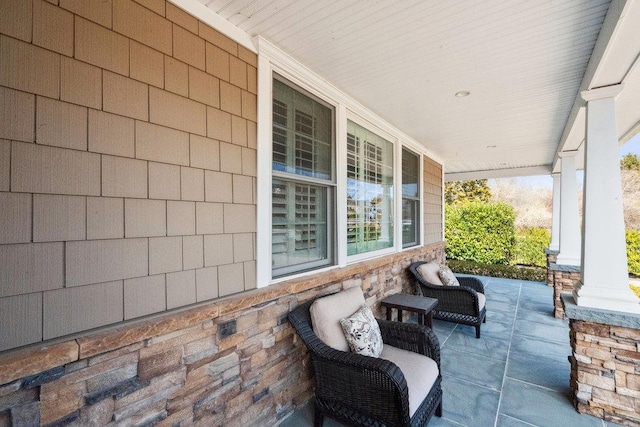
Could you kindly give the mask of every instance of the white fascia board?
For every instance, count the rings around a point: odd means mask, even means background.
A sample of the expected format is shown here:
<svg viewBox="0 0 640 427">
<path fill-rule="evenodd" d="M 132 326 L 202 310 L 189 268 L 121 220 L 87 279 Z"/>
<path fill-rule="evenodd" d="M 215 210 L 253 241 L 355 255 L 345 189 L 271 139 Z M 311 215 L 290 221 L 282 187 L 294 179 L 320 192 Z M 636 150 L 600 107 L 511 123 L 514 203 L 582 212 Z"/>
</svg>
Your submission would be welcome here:
<svg viewBox="0 0 640 427">
<path fill-rule="evenodd" d="M 552 172 L 551 165 L 543 165 L 537 166 L 519 168 L 501 169 L 464 172 L 445 173 L 444 176 L 446 182 L 453 181 L 459 181 L 496 178 L 520 177 L 524 176 L 547 175 Z"/>
<path fill-rule="evenodd" d="M 371 124 L 381 131 L 391 136 L 391 141 L 398 140 L 420 153 L 426 155 L 440 164 L 444 164 L 442 158 L 377 115 L 354 99 L 337 88 L 328 81 L 295 59 L 290 56 L 261 36 L 256 36 L 254 42 L 260 55 L 265 56 L 271 63 L 274 70 L 306 90 L 319 96 L 328 102 L 335 105 L 341 104 L 347 108 L 350 117 L 358 118 Z"/>
<path fill-rule="evenodd" d="M 213 28 L 256 54 L 257 50 L 253 43 L 251 38 L 247 33 L 225 19 L 201 3 L 195 0 L 167 0 L 171 3 Z"/>
<path fill-rule="evenodd" d="M 638 121 L 631 127 L 627 130 L 619 140 L 619 145 L 621 146 L 625 144 L 632 138 L 637 134 L 640 133 L 640 121 Z"/>
</svg>

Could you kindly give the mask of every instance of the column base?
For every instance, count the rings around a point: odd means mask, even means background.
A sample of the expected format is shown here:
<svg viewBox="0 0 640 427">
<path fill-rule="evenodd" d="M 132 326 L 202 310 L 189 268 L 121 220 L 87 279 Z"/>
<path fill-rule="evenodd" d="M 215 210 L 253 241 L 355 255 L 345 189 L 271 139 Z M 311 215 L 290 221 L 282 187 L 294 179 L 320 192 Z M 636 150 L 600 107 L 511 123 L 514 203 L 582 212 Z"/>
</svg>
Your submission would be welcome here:
<svg viewBox="0 0 640 427">
<path fill-rule="evenodd" d="M 586 287 L 580 280 L 575 286 L 573 293 L 574 300 L 578 306 L 623 312 L 640 314 L 640 301 L 628 286 L 621 288 L 598 287 L 590 285 Z"/>
<path fill-rule="evenodd" d="M 574 406 L 578 412 L 587 414 L 620 424 L 640 426 L 640 381 L 635 373 L 640 371 L 640 354 L 637 349 L 640 344 L 640 316 L 632 314 L 576 306 L 572 296 L 565 293 L 562 298 L 567 315 L 570 319 L 570 337 L 572 352 L 570 382 Z"/>
<path fill-rule="evenodd" d="M 572 293 L 576 285 L 580 280 L 580 267 L 574 266 L 558 265 L 554 263 L 549 263 L 548 270 L 548 281 L 551 281 L 550 286 L 553 286 L 554 290 L 553 294 L 554 310 L 554 318 L 564 318 L 564 309 L 561 299 L 561 295 L 565 293 Z"/>
<path fill-rule="evenodd" d="M 575 266 L 580 266 L 581 264 L 581 257 L 566 256 L 559 252 L 556 258 L 556 264 L 562 265 Z"/>
</svg>

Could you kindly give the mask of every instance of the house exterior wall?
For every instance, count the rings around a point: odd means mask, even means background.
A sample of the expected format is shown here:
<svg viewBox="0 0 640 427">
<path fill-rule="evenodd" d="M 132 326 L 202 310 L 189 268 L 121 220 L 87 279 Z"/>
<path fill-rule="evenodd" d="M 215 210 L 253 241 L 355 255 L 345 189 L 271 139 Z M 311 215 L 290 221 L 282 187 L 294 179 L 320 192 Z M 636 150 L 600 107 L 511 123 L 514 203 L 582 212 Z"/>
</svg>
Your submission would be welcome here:
<svg viewBox="0 0 640 427">
<path fill-rule="evenodd" d="M 424 216 L 423 224 L 424 228 L 424 244 L 429 244 L 439 242 L 443 240 L 443 232 L 444 228 L 443 217 L 443 170 L 442 165 L 431 159 L 425 156 L 423 159 L 424 165 L 423 184 Z"/>
<path fill-rule="evenodd" d="M 89 3 L 73 0 L 3 0 L 0 22 L 0 318 L 0 425 L 143 423 L 226 425 L 277 422 L 311 397 L 313 383 L 307 353 L 286 321 L 286 313 L 301 301 L 335 290 L 361 285 L 369 303 L 377 312 L 379 300 L 390 293 L 413 291 L 406 267 L 416 260 L 443 260 L 442 223 L 442 165 L 424 156 L 424 246 L 256 289 L 257 55 L 163 0 L 109 0 Z"/>
<path fill-rule="evenodd" d="M 255 288 L 255 232 L 257 56 L 166 1 L 111 0 L 90 6 L 81 1 L 3 0 L 0 21 L 0 219 L 0 347 L 2 351 Z"/>
<path fill-rule="evenodd" d="M 114 421 L 123 425 L 275 425 L 313 396 L 313 372 L 306 349 L 286 320 L 287 313 L 298 304 L 316 296 L 360 285 L 376 317 L 384 317 L 378 302 L 386 296 L 398 292 L 415 292 L 413 280 L 407 275 L 410 263 L 421 260 L 444 262 L 444 242 L 435 244 L 280 283 L 179 312 L 173 313 L 73 339 L 14 353 L 0 355 L 0 425 L 104 425 Z"/>
</svg>

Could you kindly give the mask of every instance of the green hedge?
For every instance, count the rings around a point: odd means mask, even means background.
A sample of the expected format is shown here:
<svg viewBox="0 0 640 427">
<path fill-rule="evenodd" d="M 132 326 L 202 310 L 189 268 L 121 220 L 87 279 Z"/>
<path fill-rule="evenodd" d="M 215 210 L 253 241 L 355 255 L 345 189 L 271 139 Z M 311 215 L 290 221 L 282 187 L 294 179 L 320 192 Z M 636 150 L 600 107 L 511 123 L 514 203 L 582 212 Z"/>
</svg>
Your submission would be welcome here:
<svg viewBox="0 0 640 427">
<path fill-rule="evenodd" d="M 515 217 L 514 209 L 506 203 L 486 203 L 472 202 L 459 205 L 445 205 L 445 238 L 447 242 L 446 255 L 448 259 L 466 260 L 486 264 L 508 264 L 511 257 L 511 253 L 515 240 L 515 229 L 514 225 Z"/>
<path fill-rule="evenodd" d="M 453 260 L 447 260 L 447 265 L 456 273 L 479 275 L 484 276 L 505 278 L 530 281 L 546 282 L 546 268 L 509 265 L 503 265 L 481 264 L 469 261 Z"/>
<path fill-rule="evenodd" d="M 546 256 L 544 251 L 549 245 L 551 237 L 549 230 L 541 228 L 527 228 L 516 231 L 515 244 L 512 258 L 509 264 L 516 265 L 520 265 L 546 267 Z"/>
<path fill-rule="evenodd" d="M 626 233 L 627 253 L 628 261 L 628 269 L 630 274 L 640 277 L 640 231 L 632 230 L 627 230 Z"/>
</svg>

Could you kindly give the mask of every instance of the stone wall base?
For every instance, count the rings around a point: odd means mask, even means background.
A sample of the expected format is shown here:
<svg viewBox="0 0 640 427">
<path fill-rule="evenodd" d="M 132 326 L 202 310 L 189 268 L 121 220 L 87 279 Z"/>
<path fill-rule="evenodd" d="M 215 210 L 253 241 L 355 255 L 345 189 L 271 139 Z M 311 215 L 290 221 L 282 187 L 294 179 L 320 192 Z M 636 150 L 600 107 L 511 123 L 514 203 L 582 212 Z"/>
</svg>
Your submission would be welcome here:
<svg viewBox="0 0 640 427">
<path fill-rule="evenodd" d="M 573 354 L 571 358 L 571 387 L 575 406 L 578 412 L 588 414 L 609 421 L 628 426 L 640 426 L 640 329 L 572 319 L 570 323 L 570 337 Z"/>
<path fill-rule="evenodd" d="M 422 260 L 444 262 L 444 242 L 428 246 L 280 283 L 188 309 L 114 327 L 64 340 L 0 354 L 0 426 L 47 425 L 159 425 L 163 426 L 190 425 L 220 426 L 276 425 L 313 396 L 313 376 L 308 352 L 287 321 L 287 313 L 301 302 L 320 295 L 356 286 L 362 287 L 367 302 L 378 316 L 382 316 L 378 301 L 388 295 L 399 292 L 416 293 L 408 268 L 410 263 Z"/>
<path fill-rule="evenodd" d="M 554 318 L 564 318 L 564 310 L 561 299 L 561 295 L 564 293 L 572 293 L 581 276 L 580 267 L 560 265 L 555 264 L 555 262 L 549 262 L 547 268 L 547 284 L 554 287 L 553 299 L 554 307 Z M 548 259 L 551 257 L 547 254 Z"/>
<path fill-rule="evenodd" d="M 554 285 L 553 272 L 550 267 L 551 265 L 556 263 L 558 253 L 560 253 L 558 251 L 548 250 L 550 249 L 545 249 L 545 253 L 547 261 L 546 268 L 547 266 L 547 285 L 551 287 Z"/>
</svg>

